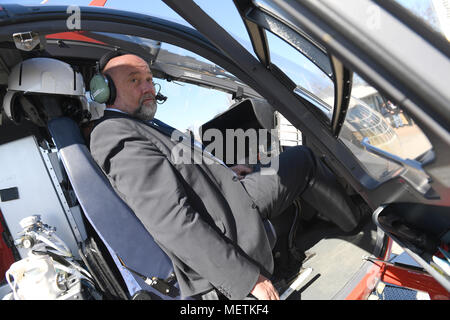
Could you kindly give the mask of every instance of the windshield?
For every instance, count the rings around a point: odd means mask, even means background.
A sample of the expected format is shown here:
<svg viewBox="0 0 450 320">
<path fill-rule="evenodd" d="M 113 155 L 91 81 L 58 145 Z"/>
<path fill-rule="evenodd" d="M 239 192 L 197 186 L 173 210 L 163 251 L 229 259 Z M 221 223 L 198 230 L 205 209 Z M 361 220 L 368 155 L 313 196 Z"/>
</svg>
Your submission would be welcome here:
<svg viewBox="0 0 450 320">
<path fill-rule="evenodd" d="M 210 1 L 212 0 L 195 0 L 195 3 L 199 6 L 237 40 L 243 46 L 251 53 L 254 54 L 250 40 L 242 20 L 232 0 Z M 188 22 L 181 17 L 161 0 L 130 0 L 126 1 L 120 0 L 107 0 L 104 7 L 108 8 L 145 14 L 181 24 L 189 27 L 193 27 Z M 92 0 L 20 0 L 12 1 L 5 1 L 23 5 L 37 5 L 41 4 L 50 5 L 69 5 L 88 6 Z"/>
<path fill-rule="evenodd" d="M 216 64 L 186 49 L 166 43 L 139 37 L 112 33 L 92 32 L 83 33 L 93 39 L 101 40 L 110 45 L 116 45 L 129 46 L 135 43 L 145 53 L 153 72 L 157 90 L 169 99 L 160 105 L 155 117 L 180 130 L 192 132 L 198 138 L 198 130 L 201 125 L 229 108 L 234 103 L 232 94 L 240 88 L 244 97 L 260 97 L 255 91 L 243 83 L 239 79 Z M 118 40 L 123 42 L 114 42 Z"/>
<path fill-rule="evenodd" d="M 400 173 L 402 167 L 396 163 L 373 154 L 366 150 L 362 144 L 363 138 L 368 138 L 368 142 L 373 146 L 404 159 L 416 159 L 432 149 L 432 145 L 420 128 L 404 110 L 401 106 L 395 104 L 376 90 L 355 73 L 352 94 L 344 125 L 339 137 L 354 154 L 370 175 L 377 180 L 382 182 Z"/>
<path fill-rule="evenodd" d="M 161 93 L 168 97 L 167 102 L 159 106 L 156 116 L 157 118 L 182 131 L 191 131 L 199 141 L 198 130 L 201 125 L 227 109 L 233 103 L 231 91 L 227 92 L 227 88 L 230 90 L 238 85 L 245 86 L 238 79 L 215 64 L 189 51 L 179 47 L 165 43 L 163 42 L 158 56 L 151 69 L 158 69 L 170 75 L 170 78 L 160 79 L 155 80 L 160 86 Z M 185 81 L 200 84 L 202 83 L 208 86 L 200 86 L 188 83 Z"/>
<path fill-rule="evenodd" d="M 234 92 L 238 86 L 245 87 L 245 93 L 259 98 L 259 95 L 241 82 L 236 77 L 219 66 L 200 56 L 184 49 L 176 46 L 145 38 L 120 34 L 96 32 L 85 33 L 95 39 L 106 41 L 109 44 L 119 46 L 124 43 L 114 43 L 111 38 L 120 40 L 126 42 L 125 46 L 130 43 L 137 44 L 145 53 L 149 55 L 149 62 L 153 69 L 156 69 L 169 75 L 174 80 L 199 83 L 220 89 Z"/>
</svg>

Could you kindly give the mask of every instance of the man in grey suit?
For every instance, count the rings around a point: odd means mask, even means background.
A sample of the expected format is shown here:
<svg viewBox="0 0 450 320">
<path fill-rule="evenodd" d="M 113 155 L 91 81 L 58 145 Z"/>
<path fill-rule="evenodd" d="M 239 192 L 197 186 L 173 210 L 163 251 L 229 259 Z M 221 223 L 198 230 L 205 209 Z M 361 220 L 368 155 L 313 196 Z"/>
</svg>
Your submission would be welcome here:
<svg viewBox="0 0 450 320">
<path fill-rule="evenodd" d="M 243 166 L 229 168 L 200 148 L 194 146 L 190 138 L 154 118 L 156 103 L 152 75 L 149 66 L 143 59 L 131 54 L 124 54 L 110 59 L 102 71 L 114 82 L 116 93 L 115 99 L 107 107 L 105 114 L 92 131 L 90 145 L 92 155 L 102 169 L 121 198 L 126 202 L 160 246 L 172 260 L 181 291 L 184 296 L 201 296 L 216 290 L 230 299 L 244 299 L 250 294 L 259 299 L 279 299 L 278 293 L 269 279 L 274 267 L 272 253 L 262 219 L 269 219 L 281 213 L 301 194 L 313 193 L 314 185 L 321 186 L 320 179 L 315 178 L 323 170 L 307 147 L 292 148 L 279 156 L 279 171 L 273 175 L 262 175 Z M 341 204 L 349 214 L 338 222 L 349 230 L 357 225 L 352 206 L 339 194 L 333 201 Z M 192 164 L 175 161 L 173 150 L 181 148 L 185 153 L 194 152 L 205 161 Z M 325 179 L 323 184 L 331 184 Z"/>
</svg>

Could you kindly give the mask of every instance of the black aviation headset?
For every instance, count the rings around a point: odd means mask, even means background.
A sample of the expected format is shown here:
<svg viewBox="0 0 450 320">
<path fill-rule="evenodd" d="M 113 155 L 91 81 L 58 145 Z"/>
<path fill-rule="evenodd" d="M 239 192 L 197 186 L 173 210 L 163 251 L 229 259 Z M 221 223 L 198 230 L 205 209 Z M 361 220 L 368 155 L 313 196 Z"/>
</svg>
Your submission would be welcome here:
<svg viewBox="0 0 450 320">
<path fill-rule="evenodd" d="M 130 53 L 120 50 L 115 50 L 107 53 L 101 57 L 97 64 L 96 70 L 96 74 L 91 78 L 90 83 L 90 92 L 92 100 L 96 102 L 101 104 L 112 105 L 116 98 L 116 87 L 112 79 L 108 74 L 104 74 L 103 71 L 108 62 L 112 59 L 116 57 L 124 55 Z M 158 92 L 154 98 L 159 102 L 164 103 L 167 99 L 167 97 Z"/>
</svg>

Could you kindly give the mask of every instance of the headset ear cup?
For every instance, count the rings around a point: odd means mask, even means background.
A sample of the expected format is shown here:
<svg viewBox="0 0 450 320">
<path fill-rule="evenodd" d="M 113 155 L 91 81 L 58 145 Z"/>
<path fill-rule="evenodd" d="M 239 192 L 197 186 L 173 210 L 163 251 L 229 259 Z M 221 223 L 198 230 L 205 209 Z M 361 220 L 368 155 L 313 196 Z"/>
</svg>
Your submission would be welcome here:
<svg viewBox="0 0 450 320">
<path fill-rule="evenodd" d="M 97 73 L 99 74 L 94 75 L 90 82 L 90 86 L 91 98 L 96 102 L 103 104 L 103 103 L 107 103 L 110 99 L 110 90 L 107 78 L 106 78 L 101 74 Z"/>
<path fill-rule="evenodd" d="M 109 98 L 106 104 L 109 105 L 113 105 L 116 99 L 116 87 L 112 78 L 107 74 L 105 74 L 106 79 L 107 79 L 110 92 L 109 97 Z"/>
<path fill-rule="evenodd" d="M 93 100 L 99 103 L 106 103 L 106 105 L 113 105 L 116 99 L 116 88 L 114 83 L 111 77 L 107 74 L 101 74 L 109 61 L 114 58 L 122 55 L 127 54 L 121 50 L 115 50 L 107 53 L 102 56 L 98 62 L 98 73 L 92 78 L 91 83 L 97 76 L 102 78 L 102 81 L 98 80 L 94 80 L 94 86 L 98 84 L 97 90 L 100 91 L 96 91 L 91 88 L 91 93 Z"/>
</svg>

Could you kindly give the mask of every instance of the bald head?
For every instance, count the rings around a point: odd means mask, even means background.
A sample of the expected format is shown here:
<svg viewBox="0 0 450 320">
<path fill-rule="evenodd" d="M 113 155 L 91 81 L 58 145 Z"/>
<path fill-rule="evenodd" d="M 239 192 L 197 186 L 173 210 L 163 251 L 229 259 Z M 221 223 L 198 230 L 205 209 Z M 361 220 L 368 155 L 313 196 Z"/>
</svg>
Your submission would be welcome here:
<svg viewBox="0 0 450 320">
<path fill-rule="evenodd" d="M 127 54 L 112 58 L 103 69 L 103 73 L 108 74 L 114 82 L 116 89 L 116 98 L 113 106 L 118 109 L 145 120 L 151 120 L 156 110 L 155 90 L 153 84 L 153 77 L 147 62 L 138 56 L 130 54 Z"/>
<path fill-rule="evenodd" d="M 135 55 L 131 54 L 124 54 L 126 55 L 122 55 L 115 57 L 108 61 L 103 70 L 103 72 L 108 74 L 111 75 L 127 68 L 134 67 L 139 67 L 148 68 L 148 65 L 145 60 Z"/>
</svg>

